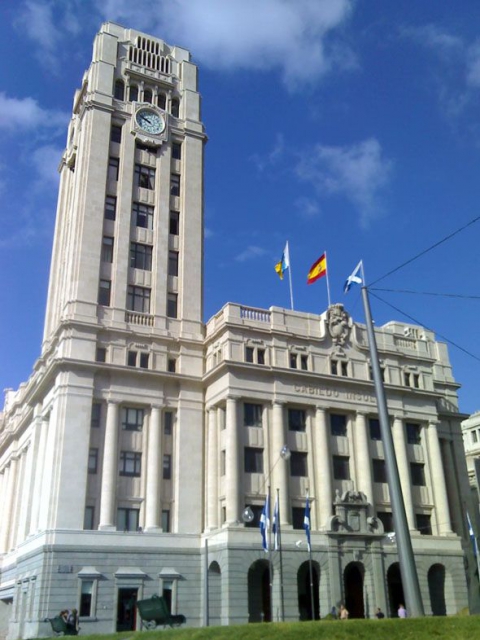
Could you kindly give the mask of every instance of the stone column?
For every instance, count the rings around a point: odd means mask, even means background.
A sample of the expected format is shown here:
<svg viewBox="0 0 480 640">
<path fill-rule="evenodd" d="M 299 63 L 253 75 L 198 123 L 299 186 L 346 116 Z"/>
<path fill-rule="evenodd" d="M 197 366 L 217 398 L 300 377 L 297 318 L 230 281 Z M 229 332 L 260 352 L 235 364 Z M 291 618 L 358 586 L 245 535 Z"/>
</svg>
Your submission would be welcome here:
<svg viewBox="0 0 480 640">
<path fill-rule="evenodd" d="M 226 402 L 226 436 L 225 440 L 226 446 L 226 472 L 225 476 L 226 516 L 226 524 L 233 524 L 240 521 L 240 484 L 239 449 L 238 419 L 237 412 L 237 398 L 232 396 L 228 396 Z"/>
<path fill-rule="evenodd" d="M 103 468 L 101 489 L 99 529 L 113 530 L 116 528 L 115 507 L 116 491 L 118 467 L 118 438 L 119 406 L 117 402 L 108 401 L 107 405 L 107 409 L 105 439 L 103 457 Z"/>
<path fill-rule="evenodd" d="M 453 519 L 452 526 L 454 531 L 459 535 L 463 537 L 468 537 L 468 531 L 466 525 L 467 523 L 464 511 L 469 509 L 459 498 L 461 491 L 459 485 L 457 472 L 452 450 L 453 444 L 450 440 L 444 440 L 440 442 L 441 451 L 445 454 L 445 471 L 448 478 L 447 492 L 450 496 L 449 504 L 451 505 L 451 518 Z"/>
<path fill-rule="evenodd" d="M 392 433 L 400 480 L 408 525 L 410 530 L 416 531 L 416 526 L 411 487 L 409 463 L 407 452 L 404 424 L 401 417 L 395 416 L 393 424 Z"/>
<path fill-rule="evenodd" d="M 271 484 L 271 508 L 273 513 L 273 508 L 276 498 L 276 489 L 279 489 L 279 497 L 280 521 L 281 525 L 287 525 L 291 523 L 291 518 L 289 498 L 289 488 L 288 477 L 289 463 L 280 457 L 282 449 L 286 444 L 286 439 L 283 403 L 274 400 L 272 415 L 272 428 L 270 460 Z M 268 473 L 267 475 L 267 485 L 268 483 Z"/>
<path fill-rule="evenodd" d="M 356 470 L 357 490 L 363 492 L 366 496 L 371 505 L 372 510 L 374 507 L 374 498 L 371 463 L 371 457 L 369 443 L 369 435 L 367 425 L 366 415 L 359 411 L 356 416 L 354 435 L 355 465 Z"/>
<path fill-rule="evenodd" d="M 207 423 L 208 427 L 207 436 L 207 467 L 206 471 L 207 475 L 207 514 L 206 530 L 212 530 L 218 528 L 218 480 L 219 476 L 218 441 L 217 408 L 212 406 L 207 409 Z"/>
<path fill-rule="evenodd" d="M 49 426 L 49 415 L 42 417 L 39 427 L 40 429 L 40 436 L 38 442 L 38 447 L 35 452 L 35 472 L 32 501 L 32 508 L 29 531 L 30 534 L 34 534 L 39 528 L 39 512 L 41 508 L 42 488 L 42 482 L 44 466 L 45 449 L 47 440 L 47 434 Z"/>
<path fill-rule="evenodd" d="M 438 532 L 441 535 L 447 535 L 452 533 L 451 523 L 444 468 L 441 453 L 440 443 L 437 428 L 437 423 L 433 421 L 429 423 L 427 432 L 431 475 Z"/>
<path fill-rule="evenodd" d="M 162 432 L 161 428 L 162 424 L 160 407 L 152 405 L 148 427 L 148 438 L 146 478 L 146 484 L 145 499 L 146 503 L 145 514 L 145 529 L 148 531 L 161 529 L 161 522 L 160 517 L 161 497 L 162 457 Z"/>
<path fill-rule="evenodd" d="M 330 436 L 328 427 L 326 410 L 322 406 L 317 406 L 315 416 L 314 443 L 314 453 L 315 457 L 314 464 L 316 471 L 315 493 L 316 499 L 315 504 L 318 527 L 320 530 L 327 525 L 329 519 L 333 514 L 333 493 L 332 474 L 330 448 Z"/>
<path fill-rule="evenodd" d="M 0 538 L 0 553 L 4 553 L 9 551 L 9 543 L 11 532 L 11 526 L 15 494 L 17 462 L 16 458 L 12 457 L 9 465 L 6 470 L 4 480 L 6 486 L 4 495 L 5 499 L 2 510 Z"/>
</svg>

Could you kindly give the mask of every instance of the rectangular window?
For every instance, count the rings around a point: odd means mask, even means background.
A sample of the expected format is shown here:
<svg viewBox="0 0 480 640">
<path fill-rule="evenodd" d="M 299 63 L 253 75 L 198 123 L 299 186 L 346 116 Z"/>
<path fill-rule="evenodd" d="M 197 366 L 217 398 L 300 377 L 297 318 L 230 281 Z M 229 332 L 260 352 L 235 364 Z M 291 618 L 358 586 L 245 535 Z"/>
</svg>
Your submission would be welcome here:
<svg viewBox="0 0 480 640">
<path fill-rule="evenodd" d="M 106 355 L 107 351 L 105 347 L 97 347 L 96 349 L 96 353 L 95 358 L 96 362 L 106 362 Z"/>
<path fill-rule="evenodd" d="M 140 360 L 139 364 L 140 368 L 148 369 L 149 367 L 149 354 L 147 353 L 140 353 Z"/>
<path fill-rule="evenodd" d="M 349 376 L 348 375 L 348 363 L 344 361 L 341 361 L 340 366 L 341 364 L 341 375 L 345 377 Z"/>
<path fill-rule="evenodd" d="M 301 409 L 288 409 L 288 428 L 290 431 L 305 432 L 306 430 L 306 411 Z"/>
<path fill-rule="evenodd" d="M 90 424 L 91 428 L 99 428 L 100 426 L 101 414 L 101 403 L 94 402 L 92 405 L 91 418 L 91 420 Z"/>
<path fill-rule="evenodd" d="M 133 508 L 118 508 L 117 513 L 117 530 L 122 531 L 138 531 L 139 527 L 139 509 Z"/>
<path fill-rule="evenodd" d="M 304 527 L 305 509 L 302 507 L 292 507 L 292 523 L 293 529 L 303 529 Z"/>
<path fill-rule="evenodd" d="M 297 354 L 293 353 L 290 353 L 289 361 L 290 363 L 290 368 L 296 369 L 297 367 Z"/>
<path fill-rule="evenodd" d="M 381 459 L 372 459 L 373 473 L 373 478 L 374 482 L 383 483 L 387 483 L 386 467 L 385 460 Z"/>
<path fill-rule="evenodd" d="M 173 420 L 174 414 L 170 411 L 166 411 L 164 414 L 164 434 L 170 436 L 173 434 Z"/>
<path fill-rule="evenodd" d="M 135 186 L 146 189 L 153 190 L 155 187 L 155 169 L 141 164 L 135 164 Z"/>
<path fill-rule="evenodd" d="M 250 447 L 245 447 L 244 452 L 244 469 L 245 473 L 263 473 L 264 468 L 263 463 L 263 449 Z"/>
<path fill-rule="evenodd" d="M 169 358 L 167 362 L 167 371 L 171 373 L 175 373 L 176 371 L 176 359 L 172 358 Z"/>
<path fill-rule="evenodd" d="M 92 506 L 87 506 L 85 507 L 84 518 L 84 524 L 83 529 L 86 530 L 94 530 L 94 507 Z"/>
<path fill-rule="evenodd" d="M 101 257 L 101 261 L 107 263 L 113 263 L 114 238 L 109 236 L 103 236 L 102 247 Z"/>
<path fill-rule="evenodd" d="M 263 505 L 245 505 L 249 507 L 253 513 L 253 518 L 251 522 L 245 522 L 245 527 L 252 528 L 256 528 L 260 526 L 260 520 L 263 510 Z"/>
<path fill-rule="evenodd" d="M 108 171 L 107 180 L 110 181 L 118 181 L 119 173 L 119 160 L 118 158 L 111 157 L 109 158 Z"/>
<path fill-rule="evenodd" d="M 330 365 L 332 375 L 340 375 L 344 377 L 348 377 L 348 362 L 344 361 L 334 360 L 332 358 Z"/>
<path fill-rule="evenodd" d="M 79 616 L 82 617 L 92 617 L 93 591 L 93 580 L 82 580 L 81 585 L 80 595 Z"/>
<path fill-rule="evenodd" d="M 381 439 L 381 435 L 380 424 L 379 419 L 375 418 L 369 418 L 369 426 L 370 438 L 371 440 L 380 441 Z"/>
<path fill-rule="evenodd" d="M 162 531 L 165 532 L 170 532 L 170 510 L 162 510 L 161 521 L 162 527 Z"/>
<path fill-rule="evenodd" d="M 150 304 L 151 290 L 148 288 L 131 285 L 129 285 L 127 289 L 127 310 L 136 311 L 142 313 L 150 313 Z"/>
<path fill-rule="evenodd" d="M 330 370 L 332 375 L 338 375 L 338 362 L 335 360 L 331 360 L 330 363 Z"/>
<path fill-rule="evenodd" d="M 478 438 L 476 430 L 471 432 L 472 441 L 473 443 L 477 443 L 478 442 Z"/>
<path fill-rule="evenodd" d="M 182 145 L 179 143 L 173 142 L 172 145 L 172 159 L 179 160 L 181 160 L 181 153 Z"/>
<path fill-rule="evenodd" d="M 106 196 L 104 214 L 105 219 L 112 220 L 116 220 L 116 212 L 117 198 L 113 196 Z"/>
<path fill-rule="evenodd" d="M 130 247 L 130 267 L 132 268 L 144 270 L 151 271 L 152 267 L 152 246 L 140 243 L 131 242 Z"/>
<path fill-rule="evenodd" d="M 122 429 L 129 431 L 141 431 L 143 427 L 144 417 L 144 411 L 143 409 L 128 407 L 122 407 Z"/>
<path fill-rule="evenodd" d="M 301 354 L 300 357 L 300 368 L 303 370 L 308 370 L 308 356 L 303 354 Z"/>
<path fill-rule="evenodd" d="M 220 454 L 220 474 L 221 476 L 225 476 L 226 472 L 226 452 L 225 450 L 221 450 Z"/>
<path fill-rule="evenodd" d="M 111 125 L 110 142 L 121 143 L 122 133 L 122 127 L 117 125 Z"/>
<path fill-rule="evenodd" d="M 179 235 L 179 212 L 175 211 L 171 211 L 170 213 L 169 228 L 169 233 L 172 235 Z"/>
<path fill-rule="evenodd" d="M 266 364 L 265 363 L 265 349 L 257 348 L 257 364 L 262 365 Z"/>
<path fill-rule="evenodd" d="M 171 174 L 170 192 L 171 196 L 180 196 L 180 175 L 176 174 Z"/>
<path fill-rule="evenodd" d="M 132 216 L 135 222 L 135 226 L 151 230 L 153 229 L 153 225 L 154 207 L 152 206 L 140 203 L 133 203 L 132 210 Z"/>
<path fill-rule="evenodd" d="M 330 414 L 330 428 L 332 436 L 336 436 L 347 437 L 347 418 L 345 415 L 337 414 Z"/>
<path fill-rule="evenodd" d="M 163 454 L 163 479 L 169 480 L 171 479 L 172 471 L 171 459 L 171 455 L 167 454 Z"/>
<path fill-rule="evenodd" d="M 307 457 L 309 455 L 305 452 L 291 452 L 290 463 L 290 471 L 292 477 L 308 477 L 308 467 L 307 463 L 308 459 Z"/>
<path fill-rule="evenodd" d="M 421 428 L 420 424 L 414 423 L 406 423 L 407 440 L 408 444 L 421 444 Z"/>
<path fill-rule="evenodd" d="M 120 451 L 120 459 L 119 474 L 122 476 L 137 477 L 141 477 L 141 461 L 142 455 L 140 452 L 124 451 Z"/>
<path fill-rule="evenodd" d="M 404 382 L 405 386 L 413 388 L 420 388 L 420 378 L 419 374 L 410 372 L 404 372 Z"/>
<path fill-rule="evenodd" d="M 244 403 L 244 426 L 249 427 L 262 427 L 262 422 L 263 406 L 258 404 Z"/>
<path fill-rule="evenodd" d="M 412 486 L 426 486 L 425 476 L 424 465 L 423 463 L 410 463 L 411 474 Z"/>
<path fill-rule="evenodd" d="M 416 514 L 416 526 L 421 535 L 432 535 L 431 516 L 427 514 Z"/>
<path fill-rule="evenodd" d="M 88 473 L 91 474 L 96 474 L 98 469 L 98 448 L 90 448 L 89 450 L 88 467 Z"/>
<path fill-rule="evenodd" d="M 98 304 L 105 306 L 110 306 L 111 292 L 111 280 L 105 280 L 101 279 L 99 283 Z"/>
<path fill-rule="evenodd" d="M 127 354 L 127 366 L 130 366 L 135 367 L 137 362 L 137 352 L 135 351 L 128 351 Z"/>
<path fill-rule="evenodd" d="M 174 293 L 168 293 L 167 302 L 167 316 L 171 318 L 177 318 L 178 314 L 178 295 Z"/>
<path fill-rule="evenodd" d="M 179 253 L 176 251 L 169 251 L 168 258 L 168 275 L 178 277 L 179 257 Z"/>
<path fill-rule="evenodd" d="M 245 350 L 245 358 L 246 362 L 251 363 L 255 362 L 254 361 L 254 348 L 250 347 L 246 347 Z"/>
<path fill-rule="evenodd" d="M 385 381 L 385 369 L 382 365 L 380 368 L 381 379 L 384 383 Z M 372 380 L 374 379 L 373 373 L 373 369 L 371 365 L 369 365 L 369 379 Z"/>
<path fill-rule="evenodd" d="M 334 455 L 332 459 L 333 461 L 333 473 L 334 479 L 339 480 L 350 480 L 349 457 L 347 456 L 338 456 Z"/>
<path fill-rule="evenodd" d="M 382 522 L 384 529 L 384 533 L 393 533 L 394 529 L 393 514 L 390 512 L 382 512 L 378 511 L 377 514 L 378 519 Z"/>
</svg>

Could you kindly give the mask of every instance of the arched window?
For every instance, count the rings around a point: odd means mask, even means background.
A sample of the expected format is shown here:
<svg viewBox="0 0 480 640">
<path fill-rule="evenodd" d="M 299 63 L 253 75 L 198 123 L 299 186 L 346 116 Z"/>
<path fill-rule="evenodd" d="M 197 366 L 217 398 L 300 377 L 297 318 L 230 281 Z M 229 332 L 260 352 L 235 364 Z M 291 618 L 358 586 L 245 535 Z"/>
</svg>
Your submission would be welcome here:
<svg viewBox="0 0 480 640">
<path fill-rule="evenodd" d="M 138 100 L 138 86 L 136 85 L 130 85 L 129 90 L 129 99 L 132 103 L 133 102 Z"/>
<path fill-rule="evenodd" d="M 166 97 L 164 93 L 159 93 L 157 96 L 157 103 L 158 107 L 165 110 L 166 104 Z"/>
<path fill-rule="evenodd" d="M 144 102 L 152 103 L 153 101 L 153 95 L 152 90 L 147 88 L 147 89 L 144 90 Z"/>
<path fill-rule="evenodd" d="M 125 86 L 123 81 L 121 80 L 116 80 L 114 88 L 114 95 L 115 99 L 124 101 Z"/>
<path fill-rule="evenodd" d="M 173 98 L 171 102 L 171 115 L 177 118 L 179 117 L 179 99 L 177 98 Z"/>
</svg>

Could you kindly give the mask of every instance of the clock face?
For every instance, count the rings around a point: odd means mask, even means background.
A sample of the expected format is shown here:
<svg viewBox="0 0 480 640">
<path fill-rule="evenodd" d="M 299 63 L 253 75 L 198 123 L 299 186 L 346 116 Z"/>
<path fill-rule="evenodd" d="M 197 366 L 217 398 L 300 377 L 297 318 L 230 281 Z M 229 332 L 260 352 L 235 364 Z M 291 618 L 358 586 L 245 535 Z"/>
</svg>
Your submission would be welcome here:
<svg viewBox="0 0 480 640">
<path fill-rule="evenodd" d="M 136 115 L 136 121 L 139 127 L 146 132 L 155 135 L 160 134 L 164 130 L 165 126 L 165 118 L 153 110 L 146 108 L 139 110 Z"/>
</svg>

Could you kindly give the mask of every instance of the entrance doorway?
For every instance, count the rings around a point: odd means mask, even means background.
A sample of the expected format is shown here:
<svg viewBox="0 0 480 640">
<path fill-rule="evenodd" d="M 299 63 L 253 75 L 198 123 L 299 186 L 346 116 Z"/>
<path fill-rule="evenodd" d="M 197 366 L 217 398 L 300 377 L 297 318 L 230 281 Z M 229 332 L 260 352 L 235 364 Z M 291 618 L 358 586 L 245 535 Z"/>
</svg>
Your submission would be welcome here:
<svg viewBox="0 0 480 640">
<path fill-rule="evenodd" d="M 138 595 L 138 588 L 119 588 L 118 592 L 117 617 L 116 632 L 125 631 L 133 631 L 136 627 L 136 603 Z"/>
<path fill-rule="evenodd" d="M 430 567 L 428 574 L 428 581 L 431 604 L 432 615 L 437 616 L 447 616 L 445 596 L 445 567 L 440 564 L 435 564 Z"/>
<path fill-rule="evenodd" d="M 269 562 L 262 560 L 258 560 L 249 568 L 248 577 L 248 594 L 249 622 L 272 622 L 270 588 L 270 575 Z"/>
<path fill-rule="evenodd" d="M 297 588 L 298 598 L 299 620 L 320 620 L 319 605 L 319 568 L 317 563 L 312 563 L 312 580 L 310 580 L 310 571 L 309 562 L 304 562 L 299 568 L 297 574 Z M 313 617 L 312 614 L 312 590 L 313 592 Z"/>
<path fill-rule="evenodd" d="M 399 564 L 398 562 L 392 564 L 387 571 L 387 578 L 390 612 L 390 617 L 398 617 L 398 610 L 399 604 L 405 604 L 405 600 Z"/>
<path fill-rule="evenodd" d="M 365 618 L 364 603 L 363 585 L 364 583 L 364 568 L 362 564 L 357 562 L 353 562 L 348 564 L 344 571 L 345 605 L 349 613 L 349 618 Z"/>
</svg>

